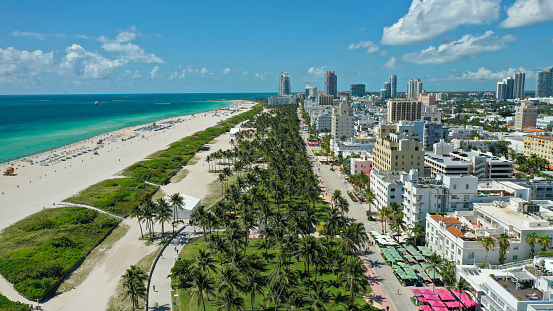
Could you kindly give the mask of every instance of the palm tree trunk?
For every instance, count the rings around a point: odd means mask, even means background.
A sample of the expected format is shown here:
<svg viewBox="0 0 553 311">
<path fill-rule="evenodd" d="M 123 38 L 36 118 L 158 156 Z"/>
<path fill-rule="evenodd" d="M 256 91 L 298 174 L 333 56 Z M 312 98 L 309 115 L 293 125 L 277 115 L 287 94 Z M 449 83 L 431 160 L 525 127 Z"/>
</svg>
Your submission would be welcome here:
<svg viewBox="0 0 553 311">
<path fill-rule="evenodd" d="M 141 221 L 140 220 L 138 221 L 141 233 L 141 238 L 143 238 L 143 229 L 142 231 Z"/>
</svg>

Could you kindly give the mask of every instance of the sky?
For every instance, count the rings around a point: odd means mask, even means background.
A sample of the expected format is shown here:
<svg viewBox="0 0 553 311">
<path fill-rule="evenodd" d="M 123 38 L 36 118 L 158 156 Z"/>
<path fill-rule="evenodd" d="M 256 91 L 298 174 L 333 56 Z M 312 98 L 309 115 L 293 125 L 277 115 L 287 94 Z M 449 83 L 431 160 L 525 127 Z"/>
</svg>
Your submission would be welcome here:
<svg viewBox="0 0 553 311">
<path fill-rule="evenodd" d="M 364 83 L 368 91 L 379 91 L 392 74 L 397 75 L 398 91 L 403 92 L 409 79 L 420 78 L 427 92 L 448 91 L 494 91 L 497 82 L 519 70 L 526 73 L 526 91 L 535 91 L 536 72 L 553 65 L 553 0 L 439 0 L 249 1 L 144 1 L 138 0 L 98 1 L 1 1 L 0 9 L 0 94 L 67 94 L 277 92 L 279 72 L 289 72 L 293 92 L 303 91 L 307 82 L 323 90 L 325 71 L 335 71 L 338 77 L 338 91 L 347 91 L 352 83 Z"/>
</svg>

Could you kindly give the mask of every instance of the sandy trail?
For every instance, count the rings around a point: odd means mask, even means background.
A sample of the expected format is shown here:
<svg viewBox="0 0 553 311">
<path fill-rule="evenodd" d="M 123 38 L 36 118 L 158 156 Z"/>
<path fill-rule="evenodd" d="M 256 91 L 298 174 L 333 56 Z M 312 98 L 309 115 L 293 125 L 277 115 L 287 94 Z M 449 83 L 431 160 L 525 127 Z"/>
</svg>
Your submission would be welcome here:
<svg viewBox="0 0 553 311">
<path fill-rule="evenodd" d="M 117 175 L 121 170 L 145 158 L 153 152 L 167 148 L 169 144 L 213 125 L 238 113 L 231 114 L 227 111 L 218 111 L 180 117 L 184 122 L 175 124 L 172 128 L 156 132 L 143 132 L 140 136 L 126 141 L 116 140 L 106 142 L 97 157 L 88 153 L 51 166 L 30 165 L 29 163 L 19 160 L 0 165 L 2 171 L 9 166 L 16 167 L 17 176 L 0 176 L 0 230 L 46 207 L 50 207 L 94 184 Z M 131 264 L 135 264 L 154 249 L 145 248 L 143 241 L 137 240 L 141 232 L 135 220 L 126 220 L 130 227 L 129 232 L 111 249 L 109 253 L 91 273 L 83 283 L 76 288 L 51 299 L 45 304 L 44 310 L 104 310 L 108 300 L 114 292 L 120 277 Z M 20 295 L 0 275 L 0 292 L 12 300 L 26 302 L 28 301 Z M 94 147 L 98 137 L 77 143 L 55 150 L 58 154 L 64 149 L 75 149 L 85 147 Z M 205 174 L 201 172 L 190 172 L 185 180 L 200 180 L 206 177 L 209 182 L 199 184 L 206 185 L 214 179 L 214 174 Z M 137 126 L 116 131 L 98 136 L 128 137 Z M 252 104 L 248 102 L 234 103 L 235 108 L 246 107 L 251 108 Z M 195 190 L 193 195 L 202 198 L 201 186 L 189 187 Z M 30 158 L 36 160 L 55 152 L 50 151 Z M 181 189 L 181 193 L 189 193 Z M 204 170 L 207 172 L 207 163 Z"/>
</svg>

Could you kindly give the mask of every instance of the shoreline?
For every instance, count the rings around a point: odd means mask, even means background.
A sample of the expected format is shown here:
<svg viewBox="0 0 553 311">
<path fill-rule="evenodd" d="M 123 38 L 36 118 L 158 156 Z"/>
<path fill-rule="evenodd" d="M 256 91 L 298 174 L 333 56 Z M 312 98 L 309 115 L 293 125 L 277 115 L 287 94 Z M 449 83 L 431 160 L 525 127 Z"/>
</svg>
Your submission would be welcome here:
<svg viewBox="0 0 553 311">
<path fill-rule="evenodd" d="M 136 132 L 135 130 L 146 125 L 138 125 L 106 133 L 59 148 L 27 157 L 1 164 L 0 169 L 3 171 L 10 166 L 15 168 L 16 176 L 0 176 L 0 230 L 44 208 L 51 207 L 94 184 L 109 179 L 119 177 L 119 172 L 135 163 L 142 161 L 155 152 L 166 149 L 170 144 L 194 133 L 214 125 L 241 112 L 251 109 L 255 103 L 247 100 L 235 100 L 228 107 L 196 114 L 162 119 L 155 123 L 179 119 L 183 121 L 171 125 L 173 126 L 156 131 L 151 130 L 143 132 L 131 139 L 121 140 Z M 98 156 L 90 152 L 45 166 L 38 164 L 31 165 L 28 161 L 42 159 L 71 150 L 82 150 L 82 148 L 93 148 L 99 138 L 109 138 L 98 150 Z"/>
<path fill-rule="evenodd" d="M 155 120 L 155 121 L 137 124 L 105 132 L 99 134 L 75 141 L 71 143 L 57 147 L 44 150 L 28 155 L 6 160 L 0 163 L 0 169 L 4 172 L 5 168 L 11 166 L 10 164 L 25 159 L 37 158 L 41 155 L 46 154 L 52 151 L 61 150 L 67 149 L 72 146 L 89 140 L 98 140 L 103 136 L 121 131 L 127 130 L 131 130 L 135 128 L 143 127 L 151 124 L 156 123 L 172 120 L 180 119 L 184 120 L 185 117 L 187 117 L 198 114 L 212 113 L 217 112 L 221 110 L 226 110 L 232 108 L 237 102 L 248 101 L 250 100 L 210 100 L 212 101 L 223 102 L 227 103 L 225 107 L 213 110 L 209 110 L 195 113 L 187 114 Z"/>
</svg>

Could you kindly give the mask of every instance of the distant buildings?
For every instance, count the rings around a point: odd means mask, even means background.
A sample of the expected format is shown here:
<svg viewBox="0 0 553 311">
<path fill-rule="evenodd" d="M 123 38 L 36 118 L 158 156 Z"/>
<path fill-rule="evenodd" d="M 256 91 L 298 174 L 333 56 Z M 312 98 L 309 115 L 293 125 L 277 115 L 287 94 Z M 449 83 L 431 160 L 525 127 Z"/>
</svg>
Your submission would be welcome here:
<svg viewBox="0 0 553 311">
<path fill-rule="evenodd" d="M 285 73 L 286 72 L 281 72 L 279 76 L 278 87 L 278 95 L 283 96 L 291 95 L 290 77 L 289 74 Z"/>
<path fill-rule="evenodd" d="M 530 127 L 536 127 L 537 123 L 538 110 L 531 101 L 523 101 L 520 106 L 516 107 L 515 124 L 515 129 L 521 130 Z"/>
<path fill-rule="evenodd" d="M 352 107 L 346 101 L 342 101 L 338 107 L 333 107 L 331 130 L 331 134 L 334 139 L 340 139 L 343 137 L 349 138 L 354 136 L 354 124 L 355 118 Z"/>
<path fill-rule="evenodd" d="M 319 105 L 333 105 L 334 101 L 334 96 L 330 95 L 328 95 L 320 94 L 318 97 L 318 101 Z"/>
<path fill-rule="evenodd" d="M 420 79 L 410 79 L 408 83 L 407 84 L 407 99 L 418 99 L 420 93 L 422 93 L 423 88 L 423 84 Z"/>
<path fill-rule="evenodd" d="M 421 120 L 422 110 L 422 104 L 419 100 L 391 99 L 387 101 L 388 115 L 388 122 L 392 123 L 403 120 L 411 120 L 409 121 Z"/>
<path fill-rule="evenodd" d="M 494 178 L 512 178 L 513 174 L 513 163 L 509 161 L 477 152 L 471 151 L 463 151 L 455 150 L 447 154 L 441 155 L 427 154 L 424 160 L 425 164 L 430 168 L 432 176 L 440 175 L 446 175 L 471 174 L 479 178 L 485 179 Z"/>
<path fill-rule="evenodd" d="M 317 87 L 309 85 L 309 83 L 307 83 L 305 89 L 305 97 L 308 98 L 313 98 L 318 96 L 318 92 Z"/>
<path fill-rule="evenodd" d="M 397 79 L 396 75 L 392 75 L 390 78 L 390 92 L 389 97 L 394 98 L 397 96 Z"/>
<path fill-rule="evenodd" d="M 353 97 L 363 97 L 365 94 L 365 84 L 351 84 L 350 87 L 350 96 Z"/>
<path fill-rule="evenodd" d="M 543 71 L 538 72 L 536 76 L 537 81 L 536 90 L 536 97 L 546 97 L 553 96 L 553 67 L 548 67 L 550 68 L 547 68 Z"/>
<path fill-rule="evenodd" d="M 333 95 L 335 98 L 337 95 L 337 76 L 336 76 L 334 71 L 327 71 L 325 78 L 325 94 L 328 95 Z"/>
<path fill-rule="evenodd" d="M 524 97 L 525 73 L 518 72 L 512 77 L 508 77 L 502 81 L 497 83 L 496 95 L 496 99 L 502 100 L 513 99 L 523 99 Z"/>
</svg>

